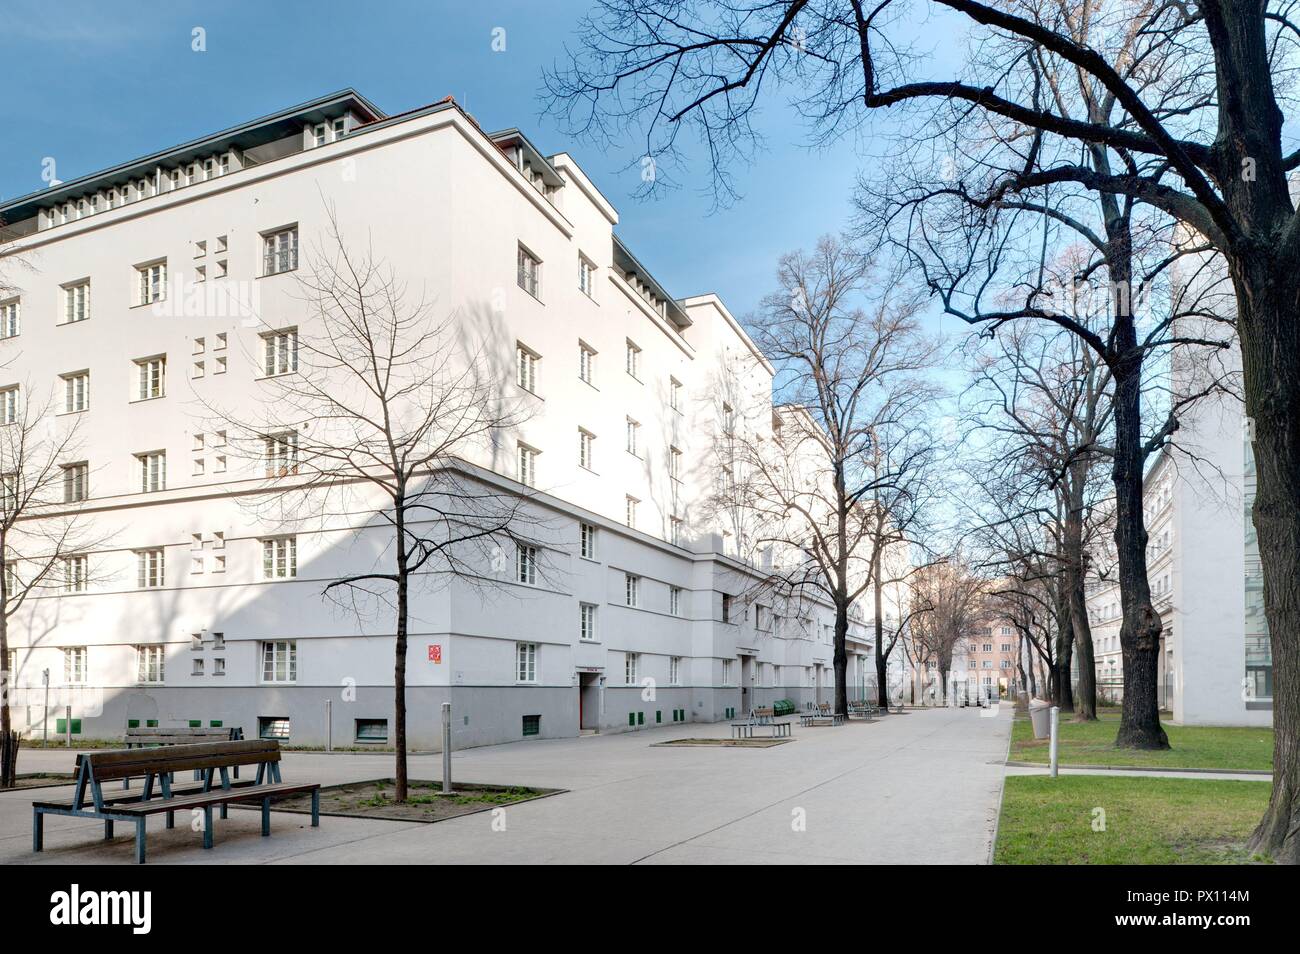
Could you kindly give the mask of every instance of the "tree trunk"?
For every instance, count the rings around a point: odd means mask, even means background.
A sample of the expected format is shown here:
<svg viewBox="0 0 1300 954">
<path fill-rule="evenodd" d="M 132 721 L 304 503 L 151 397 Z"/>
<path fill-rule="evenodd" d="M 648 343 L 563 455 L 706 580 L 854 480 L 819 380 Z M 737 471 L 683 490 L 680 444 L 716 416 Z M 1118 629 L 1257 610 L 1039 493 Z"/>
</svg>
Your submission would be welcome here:
<svg viewBox="0 0 1300 954">
<path fill-rule="evenodd" d="M 1256 491 L 1252 511 L 1262 566 L 1264 608 L 1270 636 L 1273 672 L 1273 784 L 1269 807 L 1250 841 L 1251 849 L 1268 855 L 1280 863 L 1300 864 L 1300 412 L 1300 358 L 1300 325 L 1294 316 L 1300 311 L 1300 293 L 1293 278 L 1279 299 L 1277 287 L 1270 288 L 1272 296 L 1250 295 L 1238 290 L 1238 303 L 1248 303 L 1239 320 L 1245 385 L 1246 411 L 1253 427 Z M 1277 271 L 1276 265 L 1261 263 L 1261 274 L 1255 276 L 1254 288 L 1269 288 L 1269 276 Z"/>
<path fill-rule="evenodd" d="M 10 697 L 13 675 L 9 670 L 8 617 L 4 611 L 7 606 L 8 595 L 6 591 L 4 579 L 0 579 L 0 739 L 8 740 L 12 738 L 12 724 L 10 704 Z M 0 788 L 14 786 L 16 782 L 16 750 L 6 759 L 0 759 Z"/>
<path fill-rule="evenodd" d="M 1075 721 L 1097 721 L 1096 679 L 1094 650 L 1087 612 L 1082 574 L 1079 574 L 1074 581 L 1071 593 L 1071 620 L 1079 675 L 1078 692 L 1075 698 Z"/>
<path fill-rule="evenodd" d="M 848 622 L 847 606 L 841 601 L 837 601 L 836 608 L 833 662 L 835 683 L 834 696 L 834 711 L 848 719 L 847 693 L 847 656 L 846 645 Z"/>
<path fill-rule="evenodd" d="M 404 532 L 404 517 L 400 502 L 396 509 L 397 607 L 394 676 L 394 738 L 396 754 L 395 775 L 395 802 L 404 803 L 408 796 L 407 715 L 405 695 L 408 617 L 408 573 Z"/>
<path fill-rule="evenodd" d="M 887 681 L 887 668 L 888 656 L 883 649 L 883 610 L 882 587 L 880 576 L 880 556 L 874 557 L 874 580 L 873 585 L 875 636 L 875 658 L 877 681 L 877 705 L 884 712 L 888 712 L 889 703 Z"/>
</svg>

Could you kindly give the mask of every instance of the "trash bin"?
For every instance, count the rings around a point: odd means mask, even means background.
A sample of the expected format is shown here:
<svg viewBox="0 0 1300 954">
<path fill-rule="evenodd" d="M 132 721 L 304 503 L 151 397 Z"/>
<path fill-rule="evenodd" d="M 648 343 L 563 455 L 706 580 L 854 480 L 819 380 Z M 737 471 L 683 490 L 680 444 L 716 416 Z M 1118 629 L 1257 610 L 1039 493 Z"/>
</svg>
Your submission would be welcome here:
<svg viewBox="0 0 1300 954">
<path fill-rule="evenodd" d="M 1028 706 L 1035 739 L 1045 739 L 1050 737 L 1050 720 L 1051 702 L 1039 699 L 1031 699 Z"/>
</svg>

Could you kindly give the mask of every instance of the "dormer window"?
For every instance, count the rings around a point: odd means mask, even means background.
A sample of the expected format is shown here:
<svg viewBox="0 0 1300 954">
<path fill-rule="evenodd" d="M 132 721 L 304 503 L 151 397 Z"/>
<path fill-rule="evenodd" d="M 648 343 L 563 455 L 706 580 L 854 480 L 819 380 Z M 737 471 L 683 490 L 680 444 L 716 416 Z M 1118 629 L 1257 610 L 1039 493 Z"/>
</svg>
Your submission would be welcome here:
<svg viewBox="0 0 1300 954">
<path fill-rule="evenodd" d="M 328 132 L 329 126 L 325 123 L 317 123 L 312 129 L 312 144 L 314 148 L 322 146 L 327 143 Z"/>
</svg>

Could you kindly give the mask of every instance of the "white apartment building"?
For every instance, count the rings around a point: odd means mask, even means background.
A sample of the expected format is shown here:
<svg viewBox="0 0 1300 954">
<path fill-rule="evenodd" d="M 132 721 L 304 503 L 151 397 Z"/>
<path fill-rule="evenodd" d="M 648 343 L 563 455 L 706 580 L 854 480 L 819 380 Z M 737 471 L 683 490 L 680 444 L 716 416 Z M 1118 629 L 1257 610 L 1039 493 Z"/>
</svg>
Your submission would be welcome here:
<svg viewBox="0 0 1300 954">
<path fill-rule="evenodd" d="M 1175 448 L 1165 448 L 1149 465 L 1145 483 L 1145 511 L 1148 534 L 1148 576 L 1153 602 L 1163 621 L 1160 658 L 1160 699 L 1175 723 L 1213 725 L 1270 725 L 1272 720 L 1272 676 L 1271 653 L 1263 610 L 1259 556 L 1250 511 L 1253 489 L 1253 466 L 1243 407 L 1234 396 L 1218 394 L 1200 399 L 1182 414 Z M 1122 695 L 1123 658 L 1119 642 L 1120 596 L 1113 579 L 1090 582 L 1088 599 L 1099 688 L 1116 699 Z M 1175 362 L 1174 382 L 1197 371 L 1189 363 Z"/>
<path fill-rule="evenodd" d="M 64 462 L 66 501 L 105 543 L 70 560 L 10 621 L 9 697 L 19 731 L 113 738 L 132 725 L 222 724 L 299 745 L 384 745 L 392 725 L 392 614 L 358 618 L 322 598 L 323 585 L 383 553 L 382 531 L 334 522 L 287 534 L 263 524 L 245 503 L 272 471 L 240 458 L 203 408 L 248 401 L 261 377 L 296 371 L 296 343 L 314 324 L 296 281 L 301 257 L 323 239 L 331 209 L 345 240 L 365 245 L 501 363 L 501 386 L 532 412 L 509 441 L 473 464 L 498 488 L 529 493 L 546 523 L 533 553 L 506 555 L 488 588 L 429 580 L 413 594 L 407 673 L 410 745 L 438 746 L 440 703 L 451 702 L 457 746 L 724 719 L 774 699 L 829 700 L 833 691 L 830 606 L 811 602 L 780 606 L 755 593 L 756 570 L 728 553 L 721 530 L 699 517 L 718 475 L 709 460 L 722 413 L 710 396 L 720 374 L 743 365 L 745 387 L 771 403 L 772 370 L 718 296 L 672 297 L 614 234 L 620 217 L 567 153 L 543 157 L 517 129 L 489 134 L 450 100 L 390 117 L 350 89 L 0 205 L 0 272 L 13 290 L 0 300 L 0 397 L 32 407 L 50 400 L 51 428 L 77 424 L 76 458 Z M 873 645 L 857 621 L 851 630 L 849 686 L 874 683 Z M 746 424 L 770 439 L 772 415 Z"/>
</svg>

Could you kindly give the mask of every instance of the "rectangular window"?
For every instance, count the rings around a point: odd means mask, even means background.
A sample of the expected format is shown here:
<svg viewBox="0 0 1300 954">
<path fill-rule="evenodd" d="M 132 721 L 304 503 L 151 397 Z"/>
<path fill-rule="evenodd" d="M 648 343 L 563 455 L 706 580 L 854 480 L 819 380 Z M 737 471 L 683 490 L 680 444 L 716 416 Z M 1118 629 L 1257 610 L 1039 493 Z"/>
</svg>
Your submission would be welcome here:
<svg viewBox="0 0 1300 954">
<path fill-rule="evenodd" d="M 626 451 L 634 456 L 639 456 L 639 433 L 640 423 L 628 417 L 626 420 Z"/>
<path fill-rule="evenodd" d="M 280 741 L 286 741 L 290 739 L 291 721 L 288 717 L 273 717 L 259 716 L 258 721 L 258 738 L 263 739 L 272 739 Z"/>
<path fill-rule="evenodd" d="M 140 477 L 140 492 L 158 492 L 166 489 L 166 451 L 155 451 L 137 455 Z"/>
<path fill-rule="evenodd" d="M 298 269 L 298 244 L 299 235 L 297 226 L 293 226 L 264 234 L 264 275 L 275 275 Z"/>
<path fill-rule="evenodd" d="M 519 287 L 535 298 L 540 298 L 541 261 L 520 244 L 518 248 L 518 272 L 517 279 Z"/>
<path fill-rule="evenodd" d="M 640 379 L 640 358 L 641 350 L 635 343 L 628 339 L 626 343 L 626 371 L 628 375 L 638 380 Z"/>
<path fill-rule="evenodd" d="M 62 375 L 65 393 L 65 413 L 79 412 L 87 410 L 89 405 L 89 387 L 90 375 L 88 370 Z"/>
<path fill-rule="evenodd" d="M 154 588 L 163 587 L 165 580 L 165 563 L 164 548 L 154 548 L 145 550 L 136 551 L 138 576 L 137 581 L 138 588 Z"/>
<path fill-rule="evenodd" d="M 298 332 L 295 327 L 262 335 L 264 346 L 264 375 L 272 376 L 290 373 L 298 370 Z"/>
<path fill-rule="evenodd" d="M 638 506 L 640 501 L 636 498 L 628 496 L 625 499 L 625 522 L 627 527 L 635 529 L 637 524 L 637 516 Z"/>
<path fill-rule="evenodd" d="M 264 450 L 266 466 L 266 476 L 271 478 L 298 474 L 299 462 L 298 435 L 296 431 L 286 431 L 264 436 Z"/>
<path fill-rule="evenodd" d="M 521 544 L 517 544 L 517 581 L 527 585 L 535 585 L 536 581 L 537 557 L 537 547 Z"/>
<path fill-rule="evenodd" d="M 625 654 L 625 684 L 630 685 L 636 685 L 638 682 L 639 660 L 639 654 L 629 652 Z"/>
<path fill-rule="evenodd" d="M 593 456 L 595 435 L 579 427 L 579 445 L 578 462 L 581 467 L 588 470 L 594 470 L 594 460 Z"/>
<path fill-rule="evenodd" d="M 678 656 L 672 656 L 670 659 L 669 682 L 672 685 L 681 685 L 681 666 L 682 658 Z"/>
<path fill-rule="evenodd" d="M 670 406 L 672 410 L 680 412 L 682 408 L 683 385 L 674 378 L 670 378 Z"/>
<path fill-rule="evenodd" d="M 537 653 L 537 644 L 520 642 L 516 644 L 517 666 L 517 673 L 516 678 L 518 683 L 535 683 L 537 679 L 536 661 Z"/>
<path fill-rule="evenodd" d="M 535 475 L 537 451 L 521 442 L 518 446 L 518 478 L 520 483 L 530 487 L 535 487 Z"/>
<path fill-rule="evenodd" d="M 681 615 L 681 602 L 682 588 L 675 586 L 671 586 L 669 590 L 669 611 L 670 615 L 677 616 Z"/>
<path fill-rule="evenodd" d="M 591 642 L 597 638 L 596 620 L 597 614 L 597 605 L 586 603 L 580 603 L 580 639 Z"/>
<path fill-rule="evenodd" d="M 90 317 L 90 282 L 87 280 L 63 287 L 64 297 L 64 323 L 72 323 L 85 320 Z"/>
<path fill-rule="evenodd" d="M 682 518 L 674 517 L 670 517 L 670 543 L 677 547 L 682 545 L 684 522 Z"/>
<path fill-rule="evenodd" d="M 143 684 L 162 684 L 165 680 L 165 647 L 160 645 L 141 645 L 136 647 L 137 657 L 137 682 Z"/>
<path fill-rule="evenodd" d="M 20 302 L 17 298 L 6 302 L 0 302 L 0 340 L 18 336 L 20 332 Z"/>
<path fill-rule="evenodd" d="M 88 557 L 84 554 L 67 556 L 63 558 L 63 591 L 67 593 L 86 592 L 88 579 Z"/>
<path fill-rule="evenodd" d="M 631 574 L 625 574 L 625 605 L 629 607 L 637 607 L 639 603 L 639 596 L 641 577 Z"/>
<path fill-rule="evenodd" d="M 160 262 L 137 267 L 138 279 L 138 304 L 144 305 L 165 300 L 167 288 L 167 265 L 165 260 Z"/>
<path fill-rule="evenodd" d="M 0 425 L 9 425 L 17 423 L 19 419 L 19 386 L 16 385 L 0 389 Z"/>
<path fill-rule="evenodd" d="M 732 672 L 733 666 L 733 660 L 725 658 L 722 662 L 722 685 L 729 686 L 733 684 L 733 676 Z"/>
<path fill-rule="evenodd" d="M 732 596 L 725 593 L 721 595 L 721 610 L 722 622 L 727 623 L 731 622 L 732 608 Z"/>
<path fill-rule="evenodd" d="M 579 259 L 579 288 L 586 296 L 594 298 L 594 285 L 596 268 L 594 264 L 580 254 Z"/>
<path fill-rule="evenodd" d="M 596 352 L 584 343 L 579 342 L 579 376 L 582 381 L 590 385 L 594 385 L 594 367 Z"/>
<path fill-rule="evenodd" d="M 262 683 L 295 683 L 297 674 L 296 640 L 279 640 L 277 641 L 267 641 L 262 643 Z"/>
<path fill-rule="evenodd" d="M 88 649 L 84 647 L 68 647 L 64 649 L 64 684 L 75 685 L 84 684 L 88 677 Z"/>
<path fill-rule="evenodd" d="M 388 739 L 388 721 L 384 719 L 355 719 L 355 741 L 359 743 L 386 743 Z"/>
<path fill-rule="evenodd" d="M 590 524 L 580 523 L 580 555 L 585 558 L 590 559 L 596 559 L 596 528 Z"/>
<path fill-rule="evenodd" d="M 296 536 L 262 539 L 263 559 L 263 579 L 284 579 L 296 577 Z"/>
<path fill-rule="evenodd" d="M 540 359 L 538 355 L 521 344 L 517 344 L 517 382 L 520 387 L 532 393 L 536 393 L 537 367 Z"/>
<path fill-rule="evenodd" d="M 166 355 L 136 360 L 138 385 L 137 390 L 137 400 L 160 398 L 165 395 L 166 363 Z"/>
<path fill-rule="evenodd" d="M 669 475 L 672 480 L 679 481 L 682 479 L 682 451 L 675 447 L 670 447 L 669 462 Z"/>
</svg>

